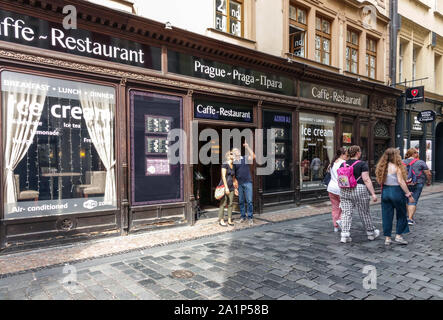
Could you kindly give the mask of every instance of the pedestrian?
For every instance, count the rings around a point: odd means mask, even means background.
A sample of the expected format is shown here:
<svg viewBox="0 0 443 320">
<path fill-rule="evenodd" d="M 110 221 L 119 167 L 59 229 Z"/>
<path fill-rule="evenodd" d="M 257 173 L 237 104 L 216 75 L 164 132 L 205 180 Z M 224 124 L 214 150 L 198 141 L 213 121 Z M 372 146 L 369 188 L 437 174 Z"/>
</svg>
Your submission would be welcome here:
<svg viewBox="0 0 443 320">
<path fill-rule="evenodd" d="M 232 150 L 234 155 L 234 160 L 235 176 L 238 182 L 238 194 L 239 204 L 241 216 L 239 222 L 241 223 L 246 221 L 246 215 L 245 211 L 247 211 L 248 217 L 249 225 L 253 225 L 253 190 L 252 181 L 249 164 L 246 162 L 246 158 L 241 156 L 240 152 L 236 147 Z M 255 155 L 247 143 L 243 145 L 249 154 L 248 158 L 248 162 L 252 163 L 253 159 L 255 159 Z"/>
<path fill-rule="evenodd" d="M 330 176 L 331 178 L 327 188 L 332 207 L 332 219 L 334 228 L 334 232 L 338 232 L 340 227 L 341 221 L 340 222 L 342 211 L 340 207 L 340 189 L 338 185 L 337 178 L 337 170 L 347 159 L 346 149 L 342 147 L 336 150 L 336 154 L 331 164 L 330 171 Z"/>
<path fill-rule="evenodd" d="M 409 243 L 404 239 L 402 235 L 409 232 L 406 210 L 406 199 L 412 202 L 414 201 L 412 194 L 407 187 L 406 180 L 407 176 L 405 166 L 403 165 L 399 150 L 394 148 L 388 148 L 380 159 L 376 167 L 376 180 L 382 187 L 382 194 L 381 198 L 382 214 L 383 231 L 385 238 L 385 245 L 390 245 L 392 241 L 391 237 L 393 224 L 394 210 L 395 208 L 397 221 L 395 242 L 405 245 Z"/>
<path fill-rule="evenodd" d="M 218 219 L 219 225 L 224 226 L 233 226 L 232 217 L 233 202 L 235 193 L 234 181 L 235 179 L 235 172 L 233 162 L 234 158 L 233 153 L 230 151 L 225 154 L 225 161 L 222 165 L 221 170 L 222 183 L 223 183 L 225 189 L 225 193 L 224 197 L 220 199 L 219 214 Z M 227 225 L 224 220 L 224 208 L 227 204 L 228 222 Z"/>
<path fill-rule="evenodd" d="M 359 160 L 361 156 L 361 150 L 359 146 L 355 145 L 348 148 L 347 153 L 349 159 L 341 165 L 341 168 L 345 167 L 353 167 L 353 176 L 356 181 L 356 186 L 352 188 L 340 188 L 340 206 L 342 210 L 341 223 L 342 227 L 341 234 L 341 243 L 351 242 L 350 232 L 352 221 L 352 213 L 356 209 L 364 226 L 369 240 L 373 240 L 379 236 L 380 232 L 379 230 L 375 228 L 371 218 L 369 205 L 370 201 L 369 192 L 376 203 L 377 199 L 369 174 L 369 168 L 367 163 Z"/>
<path fill-rule="evenodd" d="M 415 224 L 414 216 L 416 211 L 417 204 L 419 199 L 425 183 L 426 183 L 427 187 L 431 185 L 432 175 L 425 161 L 419 159 L 419 154 L 418 150 L 414 148 L 410 148 L 405 155 L 405 159 L 402 163 L 407 167 L 407 171 L 411 166 L 411 172 L 415 177 L 416 181 L 414 182 L 412 181 L 408 182 L 408 187 L 412 194 L 414 201 L 407 203 L 408 219 L 408 224 L 411 225 Z M 408 179 L 412 177 L 408 177 Z"/>
</svg>

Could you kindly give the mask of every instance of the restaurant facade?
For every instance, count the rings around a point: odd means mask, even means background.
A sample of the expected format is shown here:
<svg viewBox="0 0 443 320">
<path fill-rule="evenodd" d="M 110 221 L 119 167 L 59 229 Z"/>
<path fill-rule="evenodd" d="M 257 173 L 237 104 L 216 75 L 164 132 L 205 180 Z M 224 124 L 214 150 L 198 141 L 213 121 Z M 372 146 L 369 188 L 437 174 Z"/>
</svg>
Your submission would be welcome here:
<svg viewBox="0 0 443 320">
<path fill-rule="evenodd" d="M 376 162 L 386 148 L 395 144 L 396 101 L 400 91 L 375 82 L 359 81 L 349 77 L 173 28 L 167 28 L 161 23 L 80 1 L 76 5 L 79 27 L 70 30 L 63 27 L 63 4 L 59 1 L 30 2 L 0 1 L 0 14 L 1 147 L 0 168 L 1 183 L 0 248 L 5 251 L 60 242 L 68 242 L 100 236 L 121 235 L 161 227 L 195 223 L 195 206 L 217 206 L 213 193 L 220 179 L 220 164 L 223 159 L 223 141 L 217 140 L 224 130 L 250 130 L 259 149 L 270 150 L 275 156 L 275 167 L 271 175 L 257 175 L 263 165 L 252 164 L 255 213 L 283 206 L 293 206 L 327 196 L 322 180 L 337 147 L 359 144 L 362 148 L 362 158 L 369 163 L 372 174 Z M 169 132 L 181 129 L 186 142 L 178 152 L 193 160 L 174 163 L 169 162 L 168 149 L 172 147 Z M 260 137 L 258 129 L 274 129 L 275 141 L 268 147 L 266 134 Z M 203 150 L 219 162 L 205 163 L 197 155 Z"/>
</svg>

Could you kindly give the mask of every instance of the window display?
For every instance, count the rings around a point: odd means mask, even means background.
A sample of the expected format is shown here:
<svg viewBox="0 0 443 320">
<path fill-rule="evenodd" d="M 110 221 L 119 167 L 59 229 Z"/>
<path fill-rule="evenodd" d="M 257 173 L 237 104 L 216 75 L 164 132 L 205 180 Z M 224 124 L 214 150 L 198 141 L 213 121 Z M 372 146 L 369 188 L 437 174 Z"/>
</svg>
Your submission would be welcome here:
<svg viewBox="0 0 443 320">
<path fill-rule="evenodd" d="M 116 208 L 116 188 L 114 142 L 115 88 L 110 87 L 14 72 L 4 71 L 1 75 L 3 130 L 4 183 L 5 219 L 24 218 L 57 214 L 67 214 Z"/>
<path fill-rule="evenodd" d="M 291 169 L 292 163 L 292 114 L 290 113 L 267 111 L 263 111 L 264 143 L 264 149 L 266 152 L 267 148 L 266 129 L 275 129 L 275 145 L 274 149 L 275 161 L 275 170 L 272 175 L 263 176 L 263 188 L 265 192 L 271 192 L 291 190 L 292 182 L 292 173 Z"/>
<path fill-rule="evenodd" d="M 324 189 L 325 187 L 322 182 L 323 178 L 330 163 L 333 158 L 334 152 L 334 140 L 335 118 L 328 116 L 300 113 L 300 183 L 302 191 L 320 189 Z"/>
<path fill-rule="evenodd" d="M 132 178 L 132 201 L 134 205 L 174 202 L 183 200 L 183 172 L 181 164 L 171 165 L 168 160 L 168 151 L 169 147 L 168 134 L 172 129 L 182 128 L 182 99 L 178 97 L 130 90 L 131 104 L 131 148 L 132 168 L 131 172 Z"/>
</svg>

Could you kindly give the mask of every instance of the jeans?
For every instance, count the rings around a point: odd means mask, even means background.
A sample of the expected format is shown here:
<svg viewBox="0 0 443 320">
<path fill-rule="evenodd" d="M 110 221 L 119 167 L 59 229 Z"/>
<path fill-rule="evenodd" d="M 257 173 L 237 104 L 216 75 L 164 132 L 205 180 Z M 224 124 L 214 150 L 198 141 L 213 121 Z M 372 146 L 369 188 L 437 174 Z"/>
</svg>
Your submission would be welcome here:
<svg viewBox="0 0 443 320">
<path fill-rule="evenodd" d="M 384 185 L 382 192 L 382 219 L 384 236 L 391 237 L 392 231 L 394 212 L 394 208 L 396 211 L 397 222 L 396 229 L 396 234 L 399 235 L 409 232 L 406 210 L 406 198 L 404 192 L 400 186 L 388 186 Z"/>
<path fill-rule="evenodd" d="M 245 206 L 247 206 L 248 218 L 248 219 L 252 219 L 253 217 L 253 191 L 252 182 L 246 182 L 248 183 L 239 184 L 238 189 L 239 206 L 240 208 L 241 218 L 246 218 L 245 211 Z"/>
<path fill-rule="evenodd" d="M 418 202 L 420 196 L 424 186 L 424 184 L 418 183 L 416 184 L 408 187 L 410 191 L 411 193 L 412 191 L 412 197 L 414 198 L 414 202 L 408 202 L 408 205 L 412 205 L 416 206 Z"/>
<path fill-rule="evenodd" d="M 336 221 L 341 219 L 342 209 L 341 211 L 340 204 L 340 196 L 333 193 L 329 192 L 329 197 L 331 202 L 332 210 L 332 218 L 334 227 L 339 227 Z"/>
</svg>

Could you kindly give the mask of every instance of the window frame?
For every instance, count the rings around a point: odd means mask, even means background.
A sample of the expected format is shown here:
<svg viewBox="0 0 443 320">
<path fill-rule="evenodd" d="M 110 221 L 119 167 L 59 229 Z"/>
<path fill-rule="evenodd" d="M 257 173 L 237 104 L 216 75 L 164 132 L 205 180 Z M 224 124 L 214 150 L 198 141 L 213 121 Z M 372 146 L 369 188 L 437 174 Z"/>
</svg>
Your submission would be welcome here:
<svg viewBox="0 0 443 320">
<path fill-rule="evenodd" d="M 318 36 L 320 39 L 320 50 L 318 50 L 314 45 L 315 51 L 314 58 L 316 62 L 327 65 L 331 66 L 331 61 L 332 49 L 331 51 L 332 36 L 331 32 L 332 26 L 332 20 L 321 15 L 316 15 L 315 26 L 316 33 L 315 34 L 315 40 Z M 324 32 L 323 31 L 323 22 L 326 21 L 329 23 L 329 34 Z M 323 40 L 328 40 L 329 42 L 329 52 L 324 51 L 323 48 Z M 323 63 L 324 57 L 324 53 L 328 53 L 329 55 L 328 63 L 327 64 Z M 320 51 L 320 61 L 316 61 L 316 55 L 317 51 Z M 321 30 L 317 29 L 317 19 L 320 19 Z"/>
<path fill-rule="evenodd" d="M 217 9 L 217 0 L 215 0 L 214 22 L 214 28 L 218 31 L 226 33 L 230 35 L 243 38 L 244 36 L 244 6 L 245 2 L 244 0 L 220 0 L 222 1 L 226 1 L 226 14 L 221 13 Z M 240 4 L 241 12 L 241 16 L 240 21 L 236 18 L 231 17 L 230 10 L 230 5 L 231 1 L 232 1 L 236 2 Z M 217 16 L 218 14 L 224 16 L 222 17 L 226 17 L 226 30 L 222 30 L 217 28 Z M 231 20 L 235 21 L 240 22 L 241 28 L 240 35 L 235 34 L 231 32 Z"/>
<path fill-rule="evenodd" d="M 308 10 L 305 8 L 298 5 L 294 3 L 289 3 L 289 7 L 293 6 L 296 10 L 296 16 L 297 20 L 295 20 L 291 19 L 290 12 L 290 8 L 289 11 L 288 17 L 289 21 L 289 28 L 292 26 L 303 30 L 304 32 L 304 42 L 303 49 L 304 55 L 299 57 L 306 58 L 307 58 L 307 51 L 308 47 L 307 40 L 308 40 L 307 33 L 308 27 L 307 18 Z M 289 52 L 294 55 L 294 48 L 292 39 L 292 35 L 293 34 L 289 33 Z M 298 12 L 300 11 L 304 11 L 305 17 L 305 22 L 304 24 L 298 21 Z"/>
<path fill-rule="evenodd" d="M 346 50 L 349 48 L 349 58 L 350 59 L 346 58 L 346 51 L 345 53 L 345 65 L 346 71 L 351 73 L 358 74 L 359 72 L 359 40 L 360 36 L 359 32 L 349 27 L 346 31 Z M 352 49 L 356 50 L 357 51 L 356 72 L 352 72 L 352 62 L 353 64 L 352 55 Z M 355 34 L 357 37 L 357 44 L 352 43 L 352 34 Z M 348 34 L 350 34 L 350 41 L 348 41 Z"/>
<path fill-rule="evenodd" d="M 377 44 L 378 40 L 374 38 L 370 37 L 367 37 L 366 40 L 366 76 L 371 79 L 376 79 L 377 77 Z M 374 58 L 375 63 L 375 67 L 373 68 L 370 67 L 370 57 Z M 369 45 L 371 40 L 372 41 L 374 42 L 374 47 L 375 51 L 370 50 Z M 374 69 L 374 77 L 371 77 L 370 74 L 371 69 Z"/>
</svg>

